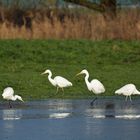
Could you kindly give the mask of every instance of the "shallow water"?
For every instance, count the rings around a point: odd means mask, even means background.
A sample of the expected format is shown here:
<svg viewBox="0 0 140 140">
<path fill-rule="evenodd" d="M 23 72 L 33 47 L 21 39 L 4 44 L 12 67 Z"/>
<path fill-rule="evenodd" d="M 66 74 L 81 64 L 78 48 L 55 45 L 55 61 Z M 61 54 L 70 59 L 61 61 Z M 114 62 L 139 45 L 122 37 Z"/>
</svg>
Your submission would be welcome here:
<svg viewBox="0 0 140 140">
<path fill-rule="evenodd" d="M 101 99 L 97 100 L 93 106 L 89 105 L 91 100 L 55 100 L 35 101 L 22 103 L 20 102 L 13 103 L 13 108 L 9 109 L 7 103 L 3 102 L 0 103 L 0 140 L 37 140 L 41 139 L 54 140 L 88 140 L 93 139 L 97 140 L 98 139 L 102 140 L 107 139 L 105 140 L 111 139 L 115 140 L 116 139 L 123 140 L 127 139 L 128 140 L 138 140 L 140 136 L 140 99 L 134 99 L 132 104 L 130 101 L 126 102 L 122 99 L 115 99 L 112 98 L 108 99 Z"/>
</svg>

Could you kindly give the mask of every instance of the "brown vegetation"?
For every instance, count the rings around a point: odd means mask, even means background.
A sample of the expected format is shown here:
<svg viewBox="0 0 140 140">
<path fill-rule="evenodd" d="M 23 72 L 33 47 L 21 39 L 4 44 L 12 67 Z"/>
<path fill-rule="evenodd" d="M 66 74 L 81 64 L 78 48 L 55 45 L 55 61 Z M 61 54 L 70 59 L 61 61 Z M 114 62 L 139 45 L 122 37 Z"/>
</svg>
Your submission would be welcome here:
<svg viewBox="0 0 140 140">
<path fill-rule="evenodd" d="M 103 16 L 99 13 L 94 12 L 92 11 L 88 11 L 84 12 L 72 9 L 71 10 L 60 10 L 56 9 L 52 10 L 51 9 L 45 10 L 36 10 L 32 9 L 32 10 L 10 9 L 6 10 L 7 9 L 0 9 L 0 39 L 13 39 L 17 38 L 34 39 L 48 39 L 52 38 L 59 39 L 90 39 L 94 40 L 111 39 L 123 39 L 127 40 L 140 39 L 140 10 L 138 9 L 124 9 L 117 12 L 117 17 L 113 20 L 109 21 L 105 20 Z"/>
</svg>

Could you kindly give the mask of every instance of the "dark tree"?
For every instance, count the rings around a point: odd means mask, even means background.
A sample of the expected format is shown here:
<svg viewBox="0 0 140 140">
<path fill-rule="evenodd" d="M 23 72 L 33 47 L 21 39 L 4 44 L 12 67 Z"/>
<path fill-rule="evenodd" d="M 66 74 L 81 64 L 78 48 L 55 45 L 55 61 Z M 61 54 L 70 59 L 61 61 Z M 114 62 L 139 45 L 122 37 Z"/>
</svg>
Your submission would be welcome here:
<svg viewBox="0 0 140 140">
<path fill-rule="evenodd" d="M 98 4 L 94 2 L 91 2 L 87 0 L 64 0 L 64 1 L 73 3 L 74 4 L 80 5 L 88 8 L 91 9 L 104 13 L 103 14 L 106 19 L 112 19 L 116 17 L 116 0 L 100 0 L 100 3 Z"/>
</svg>

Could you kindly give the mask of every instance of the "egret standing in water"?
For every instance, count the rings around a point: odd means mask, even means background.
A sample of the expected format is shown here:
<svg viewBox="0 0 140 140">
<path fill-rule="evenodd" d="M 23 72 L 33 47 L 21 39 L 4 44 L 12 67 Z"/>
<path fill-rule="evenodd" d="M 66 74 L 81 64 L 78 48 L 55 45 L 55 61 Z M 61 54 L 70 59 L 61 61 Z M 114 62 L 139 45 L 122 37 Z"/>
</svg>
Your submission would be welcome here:
<svg viewBox="0 0 140 140">
<path fill-rule="evenodd" d="M 95 94 L 97 95 L 105 92 L 105 87 L 104 86 L 99 80 L 95 79 L 94 79 L 90 82 L 88 81 L 89 75 L 88 71 L 85 69 L 83 70 L 79 73 L 76 75 L 85 74 L 85 82 L 89 91 L 91 91 Z M 97 98 L 98 97 L 96 97 L 91 103 L 92 106 L 94 102 Z"/>
<path fill-rule="evenodd" d="M 18 95 L 14 95 L 14 91 L 12 87 L 8 87 L 4 89 L 2 95 L 3 99 L 5 99 L 9 101 L 9 107 L 12 108 L 12 106 L 10 102 L 10 100 L 14 101 L 18 99 L 19 100 L 23 102 L 22 98 L 20 98 L 22 97 Z"/>
<path fill-rule="evenodd" d="M 115 94 L 122 95 L 126 96 L 125 101 L 127 101 L 128 96 L 129 98 L 132 103 L 131 95 L 140 95 L 140 92 L 137 90 L 135 85 L 133 84 L 128 84 L 115 91 Z"/>
<path fill-rule="evenodd" d="M 63 88 L 72 86 L 72 83 L 63 77 L 59 76 L 57 76 L 54 78 L 52 78 L 52 72 L 48 69 L 46 70 L 44 70 L 46 71 L 41 74 L 43 75 L 44 74 L 48 74 L 48 79 L 53 86 L 57 87 L 57 89 L 56 94 L 58 91 L 60 87 L 63 91 L 64 94 L 64 89 Z"/>
</svg>

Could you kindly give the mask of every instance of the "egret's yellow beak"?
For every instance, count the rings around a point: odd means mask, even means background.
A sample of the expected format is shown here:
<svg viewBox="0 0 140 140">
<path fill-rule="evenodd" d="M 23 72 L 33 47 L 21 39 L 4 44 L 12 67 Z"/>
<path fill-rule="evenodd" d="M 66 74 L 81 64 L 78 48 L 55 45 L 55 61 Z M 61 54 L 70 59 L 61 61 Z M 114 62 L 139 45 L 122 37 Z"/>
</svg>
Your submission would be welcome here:
<svg viewBox="0 0 140 140">
<path fill-rule="evenodd" d="M 24 102 L 24 100 L 20 100 L 23 102 Z"/>
<path fill-rule="evenodd" d="M 75 75 L 77 76 L 83 74 L 81 72 L 77 74 Z"/>
<path fill-rule="evenodd" d="M 44 72 L 42 73 L 40 74 L 43 75 L 46 73 Z"/>
<path fill-rule="evenodd" d="M 21 98 L 18 99 L 23 102 L 25 101 Z"/>
</svg>

